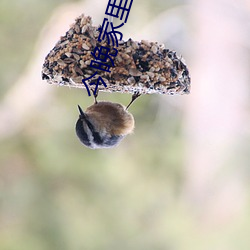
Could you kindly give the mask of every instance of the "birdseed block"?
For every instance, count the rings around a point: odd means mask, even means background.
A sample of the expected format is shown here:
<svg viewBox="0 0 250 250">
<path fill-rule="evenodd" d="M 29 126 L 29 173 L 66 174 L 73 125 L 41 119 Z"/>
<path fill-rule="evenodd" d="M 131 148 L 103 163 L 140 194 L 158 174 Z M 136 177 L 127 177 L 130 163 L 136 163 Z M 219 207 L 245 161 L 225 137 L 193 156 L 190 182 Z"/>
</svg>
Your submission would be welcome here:
<svg viewBox="0 0 250 250">
<path fill-rule="evenodd" d="M 42 79 L 51 84 L 81 88 L 86 88 L 82 80 L 90 77 L 96 72 L 95 76 L 87 81 L 89 85 L 100 76 L 106 84 L 106 87 L 102 84 L 98 86 L 98 90 L 109 92 L 132 93 L 138 92 L 142 94 L 151 94 L 155 93 L 164 94 L 188 94 L 190 91 L 190 78 L 188 69 L 182 57 L 177 55 L 176 52 L 164 48 L 164 45 L 160 45 L 156 42 L 151 42 L 144 40 L 138 42 L 131 39 L 127 41 L 119 41 L 119 46 L 115 47 L 109 46 L 106 40 L 98 42 L 98 37 L 100 33 L 99 28 L 92 25 L 91 16 L 80 15 L 64 36 L 62 36 L 55 46 L 46 57 L 42 70 Z M 113 60 L 114 66 L 110 67 L 110 72 L 96 69 L 90 66 L 91 62 L 94 58 L 92 54 L 96 46 L 100 46 L 109 47 L 111 52 L 114 48 L 118 50 L 117 56 Z"/>
</svg>

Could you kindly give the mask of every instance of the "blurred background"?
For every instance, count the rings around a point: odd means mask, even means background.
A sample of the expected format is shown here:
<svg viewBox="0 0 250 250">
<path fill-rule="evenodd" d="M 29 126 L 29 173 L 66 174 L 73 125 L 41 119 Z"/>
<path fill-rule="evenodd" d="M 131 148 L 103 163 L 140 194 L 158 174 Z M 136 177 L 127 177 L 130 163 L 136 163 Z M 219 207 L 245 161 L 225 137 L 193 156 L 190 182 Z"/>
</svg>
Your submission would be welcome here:
<svg viewBox="0 0 250 250">
<path fill-rule="evenodd" d="M 41 70 L 44 58 L 78 15 L 82 13 L 92 16 L 95 25 L 99 25 L 103 19 L 108 0 L 89 0 L 81 1 L 59 0 L 1 0 L 0 5 L 0 219 L 0 250 L 108 250 L 112 249 L 127 250 L 223 250 L 250 250 L 250 87 L 250 0 L 232 0 L 140 0 L 134 1 L 127 23 L 121 30 L 125 39 L 158 41 L 184 57 L 190 71 L 192 82 L 191 94 L 186 96 L 171 96 L 149 95 L 140 97 L 130 109 L 136 120 L 135 134 L 129 136 L 115 149 L 91 150 L 82 146 L 75 135 L 74 127 L 78 116 L 77 103 L 86 108 L 94 102 L 83 90 L 49 85 L 41 79 Z M 121 103 L 125 105 L 130 101 L 130 95 L 100 93 L 99 98 Z"/>
</svg>

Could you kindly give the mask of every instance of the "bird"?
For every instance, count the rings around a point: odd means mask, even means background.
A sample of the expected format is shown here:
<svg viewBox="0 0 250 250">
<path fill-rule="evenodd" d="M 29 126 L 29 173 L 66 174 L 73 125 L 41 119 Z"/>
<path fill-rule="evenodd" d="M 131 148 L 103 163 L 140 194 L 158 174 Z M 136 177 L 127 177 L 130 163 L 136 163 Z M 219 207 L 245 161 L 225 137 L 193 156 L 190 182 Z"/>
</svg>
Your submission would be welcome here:
<svg viewBox="0 0 250 250">
<path fill-rule="evenodd" d="M 135 92 L 132 96 L 132 100 L 126 107 L 121 104 L 107 101 L 97 101 L 97 97 L 98 93 L 94 95 L 95 99 L 94 104 L 87 108 L 84 112 L 78 104 L 79 116 L 75 126 L 76 134 L 82 144 L 87 147 L 91 149 L 110 148 L 117 146 L 121 141 L 127 135 L 132 133 L 134 129 L 135 123 L 133 115 L 127 110 L 133 102 L 141 95 L 139 92 Z"/>
</svg>

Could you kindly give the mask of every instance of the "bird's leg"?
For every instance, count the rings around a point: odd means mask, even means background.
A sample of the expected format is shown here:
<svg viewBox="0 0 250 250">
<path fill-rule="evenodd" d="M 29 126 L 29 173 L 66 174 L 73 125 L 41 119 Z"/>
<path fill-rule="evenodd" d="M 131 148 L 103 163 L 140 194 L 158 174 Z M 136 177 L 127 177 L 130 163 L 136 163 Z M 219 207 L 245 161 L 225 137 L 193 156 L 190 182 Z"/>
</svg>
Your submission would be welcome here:
<svg viewBox="0 0 250 250">
<path fill-rule="evenodd" d="M 91 90 L 94 96 L 95 104 L 99 103 L 97 101 L 97 99 L 99 91 L 97 88 L 96 92 L 96 94 L 92 88 Z"/>
<path fill-rule="evenodd" d="M 127 104 L 126 110 L 130 107 L 133 102 L 141 95 L 139 91 L 135 92 L 134 93 L 132 96 L 132 99 L 128 105 Z"/>
</svg>

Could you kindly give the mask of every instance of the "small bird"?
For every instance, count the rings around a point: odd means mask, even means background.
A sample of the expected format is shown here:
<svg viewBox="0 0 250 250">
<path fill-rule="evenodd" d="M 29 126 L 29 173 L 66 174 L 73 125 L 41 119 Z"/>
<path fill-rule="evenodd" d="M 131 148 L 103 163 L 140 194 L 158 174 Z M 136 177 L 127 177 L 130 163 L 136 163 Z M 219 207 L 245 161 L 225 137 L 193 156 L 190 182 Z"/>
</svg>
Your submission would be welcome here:
<svg viewBox="0 0 250 250">
<path fill-rule="evenodd" d="M 106 101 L 97 102 L 97 95 L 98 94 L 94 95 L 95 99 L 95 103 L 91 106 L 87 108 L 85 112 L 82 109 L 78 104 L 79 113 L 80 114 L 75 127 L 77 136 L 83 144 L 87 147 L 92 149 L 105 148 L 110 148 L 118 145 L 121 140 L 127 135 L 133 132 L 134 126 L 134 119 L 131 113 L 127 111 L 130 105 L 140 96 L 139 91 L 133 94 L 131 102 L 126 107 L 118 103 L 114 103 Z"/>
</svg>

